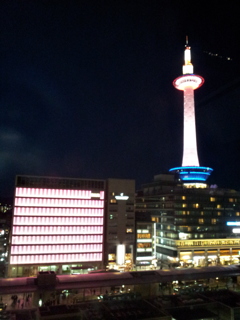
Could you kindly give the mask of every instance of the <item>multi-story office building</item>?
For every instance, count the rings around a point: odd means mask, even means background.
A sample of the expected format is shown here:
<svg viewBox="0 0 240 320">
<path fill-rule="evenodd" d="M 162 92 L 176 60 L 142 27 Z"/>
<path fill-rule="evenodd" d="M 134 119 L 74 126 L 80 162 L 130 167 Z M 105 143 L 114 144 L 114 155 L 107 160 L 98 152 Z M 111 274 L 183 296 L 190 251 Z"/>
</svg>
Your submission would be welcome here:
<svg viewBox="0 0 240 320">
<path fill-rule="evenodd" d="M 163 175 L 155 176 L 154 181 L 143 186 L 136 198 L 136 218 L 138 226 L 138 218 L 141 214 L 148 215 L 154 224 L 155 232 L 153 239 L 155 246 L 156 258 L 168 263 L 173 262 L 179 262 L 183 265 L 192 264 L 200 266 L 235 263 L 239 262 L 240 244 L 240 209 L 240 193 L 233 190 L 221 189 L 216 187 L 198 188 L 186 188 L 183 183 L 175 182 L 175 175 Z"/>
<path fill-rule="evenodd" d="M 95 180 L 60 178 L 25 176 L 16 176 L 14 208 L 10 245 L 9 270 L 8 274 L 10 277 L 36 275 L 38 271 L 54 271 L 58 273 L 69 273 L 73 270 L 79 270 L 93 268 L 102 268 L 103 262 L 104 218 L 105 180 Z"/>
<path fill-rule="evenodd" d="M 106 185 L 107 186 L 106 193 L 106 219 L 105 248 L 106 258 L 105 260 L 110 267 L 114 267 L 117 265 L 125 266 L 130 268 L 134 262 L 135 258 L 135 212 L 134 208 L 135 194 L 135 180 L 115 179 L 108 179 Z"/>
<path fill-rule="evenodd" d="M 8 273 L 10 277 L 35 275 L 40 271 L 53 271 L 59 274 L 64 273 L 81 273 L 86 272 L 90 269 L 102 269 L 108 265 L 121 266 L 125 264 L 132 265 L 135 257 L 135 216 L 134 211 L 135 181 L 118 179 L 97 180 L 27 176 L 16 176 L 14 207 L 10 243 L 10 252 Z"/>
<path fill-rule="evenodd" d="M 151 216 L 138 211 L 136 217 L 137 221 L 136 226 L 136 265 L 137 269 L 142 269 L 145 267 L 147 268 L 154 263 L 156 255 L 155 250 L 155 229 L 154 227 L 155 225 L 151 218 Z"/>
</svg>

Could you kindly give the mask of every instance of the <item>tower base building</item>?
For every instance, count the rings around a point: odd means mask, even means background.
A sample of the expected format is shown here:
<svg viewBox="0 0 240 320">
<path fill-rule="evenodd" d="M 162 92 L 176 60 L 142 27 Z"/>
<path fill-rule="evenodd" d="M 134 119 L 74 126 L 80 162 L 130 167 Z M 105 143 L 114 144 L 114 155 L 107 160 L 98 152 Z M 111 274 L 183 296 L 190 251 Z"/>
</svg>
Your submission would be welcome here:
<svg viewBox="0 0 240 320">
<path fill-rule="evenodd" d="M 142 189 L 137 192 L 136 203 L 136 222 L 137 230 L 142 215 L 148 216 L 152 223 L 154 232 L 152 239 L 156 259 L 158 265 L 163 267 L 176 266 L 198 266 L 223 265 L 239 263 L 240 255 L 240 193 L 233 190 L 221 189 L 216 187 L 196 188 L 186 188 L 183 183 L 176 181 L 173 174 L 155 176 L 153 182 L 143 185 Z"/>
</svg>

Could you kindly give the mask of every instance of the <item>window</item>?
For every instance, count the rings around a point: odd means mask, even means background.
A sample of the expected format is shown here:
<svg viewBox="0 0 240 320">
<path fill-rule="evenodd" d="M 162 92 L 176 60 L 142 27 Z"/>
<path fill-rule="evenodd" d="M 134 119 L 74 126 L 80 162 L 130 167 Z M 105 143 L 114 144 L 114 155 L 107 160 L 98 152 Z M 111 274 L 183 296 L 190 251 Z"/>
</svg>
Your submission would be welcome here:
<svg viewBox="0 0 240 320">
<path fill-rule="evenodd" d="M 221 216 L 222 214 L 219 210 L 217 213 L 218 216 Z"/>
<path fill-rule="evenodd" d="M 211 223 L 214 224 L 216 224 L 217 220 L 215 219 L 211 219 Z"/>
<path fill-rule="evenodd" d="M 236 212 L 236 216 L 240 216 L 240 212 Z"/>
<path fill-rule="evenodd" d="M 198 220 L 199 224 L 203 224 L 204 223 L 204 219 L 200 219 Z"/>
<path fill-rule="evenodd" d="M 117 203 L 116 199 L 110 199 L 110 203 Z"/>
<path fill-rule="evenodd" d="M 117 239 L 117 235 L 115 234 L 109 234 L 108 236 L 108 240 L 116 240 Z"/>
<path fill-rule="evenodd" d="M 221 204 L 217 204 L 217 208 L 221 208 Z"/>
<path fill-rule="evenodd" d="M 140 239 L 150 239 L 151 238 L 151 234 L 149 233 L 147 234 L 137 234 L 137 238 Z"/>
<path fill-rule="evenodd" d="M 109 222 L 108 224 L 109 230 L 110 228 L 112 232 L 112 230 L 111 228 L 115 228 L 117 227 L 117 222 L 115 221 L 111 222 Z M 116 229 L 114 229 L 114 230 L 115 230 Z"/>
<path fill-rule="evenodd" d="M 183 209 L 185 207 L 187 207 L 187 205 L 188 204 L 184 203 L 182 205 Z"/>
<path fill-rule="evenodd" d="M 229 202 L 234 202 L 234 199 L 233 198 L 229 198 Z"/>
<path fill-rule="evenodd" d="M 133 229 L 131 228 L 127 228 L 126 231 L 126 233 L 133 233 Z"/>
<path fill-rule="evenodd" d="M 195 208 L 199 208 L 199 204 L 197 203 L 195 204 L 193 204 L 194 209 Z"/>
<path fill-rule="evenodd" d="M 151 248 L 152 247 L 152 243 L 138 243 L 137 246 L 137 248 Z"/>
<path fill-rule="evenodd" d="M 182 200 L 186 200 L 186 196 L 182 196 Z"/>
<path fill-rule="evenodd" d="M 216 200 L 216 198 L 214 197 L 210 197 L 210 202 L 215 202 Z"/>
</svg>

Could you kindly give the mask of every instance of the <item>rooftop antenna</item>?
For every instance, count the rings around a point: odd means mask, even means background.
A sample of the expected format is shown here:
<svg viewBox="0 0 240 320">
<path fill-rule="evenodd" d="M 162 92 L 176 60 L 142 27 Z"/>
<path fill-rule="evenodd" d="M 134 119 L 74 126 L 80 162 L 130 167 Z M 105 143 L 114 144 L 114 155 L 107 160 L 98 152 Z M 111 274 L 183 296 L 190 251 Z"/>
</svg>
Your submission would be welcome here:
<svg viewBox="0 0 240 320">
<path fill-rule="evenodd" d="M 189 46 L 188 45 L 188 36 L 186 34 L 186 43 L 185 47 Z"/>
</svg>

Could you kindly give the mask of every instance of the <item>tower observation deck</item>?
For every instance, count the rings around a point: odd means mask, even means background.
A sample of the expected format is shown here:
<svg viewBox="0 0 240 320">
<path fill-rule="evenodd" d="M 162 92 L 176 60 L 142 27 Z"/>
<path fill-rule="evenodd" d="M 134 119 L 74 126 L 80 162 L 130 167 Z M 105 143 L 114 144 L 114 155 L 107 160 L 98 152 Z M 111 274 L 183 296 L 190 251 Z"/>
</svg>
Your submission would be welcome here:
<svg viewBox="0 0 240 320">
<path fill-rule="evenodd" d="M 177 78 L 173 82 L 173 86 L 177 89 L 183 91 L 184 95 L 184 122 L 183 145 L 183 151 L 182 166 L 170 169 L 170 172 L 175 172 L 179 174 L 179 178 L 187 185 L 192 186 L 199 186 L 205 182 L 210 175 L 213 170 L 212 168 L 200 166 L 198 157 L 196 132 L 195 115 L 194 90 L 195 90 L 202 86 L 204 82 L 204 78 L 198 75 L 194 74 L 193 70 L 193 66 L 191 62 L 191 48 L 192 47 L 188 46 L 188 40 L 185 47 L 184 56 L 185 63 L 183 66 L 183 74 Z"/>
</svg>

